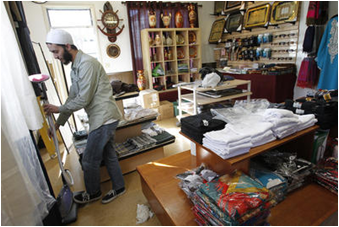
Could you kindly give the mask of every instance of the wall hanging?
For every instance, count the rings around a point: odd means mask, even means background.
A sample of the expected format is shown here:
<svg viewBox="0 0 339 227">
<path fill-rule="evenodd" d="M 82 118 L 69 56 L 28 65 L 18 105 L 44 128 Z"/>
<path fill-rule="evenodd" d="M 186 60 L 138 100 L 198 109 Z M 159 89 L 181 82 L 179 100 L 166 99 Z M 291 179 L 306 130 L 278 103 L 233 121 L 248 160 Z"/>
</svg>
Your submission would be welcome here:
<svg viewBox="0 0 339 227">
<path fill-rule="evenodd" d="M 234 13 L 226 15 L 226 23 L 224 33 L 230 33 L 236 31 L 237 31 L 241 32 L 243 23 L 243 18 L 244 12 L 239 11 Z"/>
<path fill-rule="evenodd" d="M 225 22 L 225 18 L 223 18 L 215 21 L 212 25 L 212 26 L 209 38 L 209 43 L 218 43 L 221 39 L 224 30 Z"/>
<path fill-rule="evenodd" d="M 244 25 L 245 29 L 250 29 L 256 27 L 264 27 L 268 26 L 269 22 L 270 10 L 271 5 L 270 4 L 266 4 L 260 6 L 251 8 L 247 10 L 245 17 L 245 23 Z"/>
<path fill-rule="evenodd" d="M 102 14 L 101 19 L 97 21 L 101 21 L 104 26 L 102 29 L 99 25 L 97 26 L 100 31 L 105 35 L 107 36 L 109 41 L 111 42 L 115 42 L 117 40 L 117 36 L 121 34 L 124 28 L 124 24 L 120 29 L 119 25 L 119 22 L 123 20 L 121 19 L 119 19 L 118 14 L 117 16 L 118 10 L 114 12 L 113 9 L 112 5 L 108 2 L 107 1 L 104 5 L 104 12 L 100 11 Z M 119 31 L 115 31 L 118 27 Z M 106 28 L 106 32 L 105 30 Z"/>
<path fill-rule="evenodd" d="M 272 7 L 270 23 L 272 25 L 290 22 L 296 22 L 297 20 L 299 8 L 299 2 L 297 1 L 290 1 L 288 2 L 274 2 Z"/>
</svg>

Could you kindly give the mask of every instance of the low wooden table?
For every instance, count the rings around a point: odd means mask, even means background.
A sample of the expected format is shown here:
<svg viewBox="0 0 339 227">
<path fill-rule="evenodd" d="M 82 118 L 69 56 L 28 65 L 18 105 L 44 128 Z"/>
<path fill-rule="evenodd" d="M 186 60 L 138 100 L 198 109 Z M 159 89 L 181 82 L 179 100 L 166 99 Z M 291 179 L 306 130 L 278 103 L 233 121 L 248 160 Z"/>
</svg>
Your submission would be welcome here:
<svg viewBox="0 0 339 227">
<path fill-rule="evenodd" d="M 191 155 L 189 150 L 166 158 L 161 159 L 155 162 L 151 162 L 137 167 L 137 170 L 141 178 L 142 189 L 152 209 L 156 214 L 162 225 L 172 225 L 187 226 L 198 225 L 194 220 L 194 216 L 191 209 L 193 205 L 184 192 L 178 187 L 179 180 L 175 178 L 177 174 L 196 167 L 196 157 Z M 272 225 L 302 225 L 307 226 L 320 224 L 338 210 L 338 196 L 317 184 L 309 184 L 290 193 L 285 200 L 280 203 L 275 207 L 271 209 L 271 215 L 268 222 Z"/>
</svg>

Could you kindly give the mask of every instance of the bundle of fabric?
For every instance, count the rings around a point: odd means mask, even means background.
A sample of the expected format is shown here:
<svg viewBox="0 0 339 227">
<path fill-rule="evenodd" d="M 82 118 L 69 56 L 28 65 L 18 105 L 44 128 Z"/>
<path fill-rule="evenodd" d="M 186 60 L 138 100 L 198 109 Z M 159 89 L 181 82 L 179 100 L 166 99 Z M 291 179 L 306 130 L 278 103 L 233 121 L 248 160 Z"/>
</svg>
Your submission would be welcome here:
<svg viewBox="0 0 339 227">
<path fill-rule="evenodd" d="M 261 225 L 267 223 L 267 217 L 269 216 L 271 207 L 274 202 L 269 191 L 260 184 L 240 171 L 236 171 L 233 173 L 224 175 L 210 182 L 201 185 L 194 195 L 193 200 L 194 206 L 193 210 L 198 224 L 201 225 Z"/>
<path fill-rule="evenodd" d="M 127 139 L 125 142 L 121 143 L 114 143 L 114 148 L 117 153 L 119 157 L 123 157 L 140 151 L 151 147 L 155 145 L 157 141 L 158 140 L 156 140 L 148 135 L 143 133 L 142 135 L 135 137 Z"/>
<path fill-rule="evenodd" d="M 251 137 L 247 135 L 237 133 L 233 131 L 226 127 L 221 130 L 208 132 L 204 134 L 203 142 L 203 146 L 208 148 L 214 152 L 219 156 L 224 159 L 230 158 L 241 154 L 248 153 L 252 145 L 251 141 Z"/>
<path fill-rule="evenodd" d="M 235 124 L 230 124 L 226 125 L 226 128 L 238 134 L 243 135 L 250 137 L 252 145 L 252 147 L 254 147 L 262 145 L 272 141 L 276 139 L 271 129 L 273 126 L 273 124 L 269 122 L 259 122 L 255 119 L 250 118 L 248 119 L 243 121 L 243 122 Z"/>
<path fill-rule="evenodd" d="M 314 125 L 319 121 L 316 119 L 314 114 L 308 114 L 306 115 L 300 115 L 298 116 L 299 120 L 297 128 L 299 132 L 300 131 L 303 130 Z"/>
<path fill-rule="evenodd" d="M 338 194 L 338 161 L 337 159 L 333 157 L 329 157 L 320 161 L 317 165 L 315 172 L 314 178 L 315 182 L 316 182 L 326 188 L 332 192 L 336 194 Z"/>
<path fill-rule="evenodd" d="M 271 122 L 273 125 L 272 130 L 275 136 L 280 139 L 284 138 L 296 132 L 297 132 L 299 120 L 298 115 L 293 114 L 293 112 L 288 110 L 282 109 L 275 109 L 271 108 L 273 109 L 267 109 L 263 114 L 263 120 L 267 122 Z"/>
<path fill-rule="evenodd" d="M 279 174 L 272 171 L 252 162 L 251 167 L 249 173 L 250 177 L 251 177 L 258 182 L 268 189 L 273 195 L 274 200 L 277 204 L 278 203 L 284 200 L 286 196 L 287 192 L 287 185 L 288 187 L 287 181 L 284 177 Z"/>
<path fill-rule="evenodd" d="M 292 191 L 296 189 L 309 182 L 309 179 L 313 172 L 314 165 L 310 162 L 297 157 L 296 153 L 282 152 L 278 150 L 274 150 L 272 151 L 263 153 L 253 159 L 253 161 L 259 163 L 275 173 L 276 173 L 284 177 L 287 181 L 288 185 L 287 189 L 287 193 Z"/>
</svg>

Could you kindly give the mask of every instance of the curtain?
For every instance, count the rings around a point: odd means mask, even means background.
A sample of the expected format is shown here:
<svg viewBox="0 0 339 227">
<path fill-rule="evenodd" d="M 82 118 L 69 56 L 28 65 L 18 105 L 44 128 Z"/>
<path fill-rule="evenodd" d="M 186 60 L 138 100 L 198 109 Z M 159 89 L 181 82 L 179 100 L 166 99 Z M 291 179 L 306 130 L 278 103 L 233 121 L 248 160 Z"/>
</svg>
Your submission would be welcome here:
<svg viewBox="0 0 339 227">
<path fill-rule="evenodd" d="M 29 130 L 36 130 L 42 127 L 42 117 L 38 105 L 34 91 L 30 82 L 15 34 L 3 2 L 1 4 L 1 28 L 2 30 L 1 43 L 1 128 L 1 203 L 2 209 L 1 213 L 2 225 L 42 225 L 42 221 L 48 213 L 49 208 L 53 206 L 55 200 L 50 193 L 37 156 L 35 147 L 30 134 Z"/>
<path fill-rule="evenodd" d="M 189 28 L 188 7 L 188 3 L 182 3 L 178 2 L 174 3 L 168 2 L 152 2 L 138 1 L 140 2 L 132 1 L 126 1 L 127 7 L 129 28 L 131 43 L 132 60 L 134 80 L 136 84 L 137 76 L 137 70 L 143 69 L 142 51 L 141 42 L 141 29 L 149 28 L 148 15 L 148 11 L 153 10 L 156 14 L 156 28 L 164 28 L 161 18 L 161 13 L 167 14 L 171 13 L 171 19 L 170 28 L 175 28 L 175 16 L 176 12 L 180 11 L 183 16 L 184 22 L 183 28 Z M 196 27 L 199 27 L 198 22 L 198 5 L 195 3 L 191 3 L 194 5 L 197 18 Z"/>
</svg>

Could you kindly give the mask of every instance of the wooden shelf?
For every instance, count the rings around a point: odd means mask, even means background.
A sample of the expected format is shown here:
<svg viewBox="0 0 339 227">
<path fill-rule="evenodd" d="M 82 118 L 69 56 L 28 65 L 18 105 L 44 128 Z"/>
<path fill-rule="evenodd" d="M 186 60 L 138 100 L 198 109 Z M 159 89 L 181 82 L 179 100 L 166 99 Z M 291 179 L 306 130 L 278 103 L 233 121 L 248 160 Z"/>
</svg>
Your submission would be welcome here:
<svg viewBox="0 0 339 227">
<path fill-rule="evenodd" d="M 221 102 L 227 100 L 233 99 L 246 96 L 252 94 L 252 92 L 243 92 L 243 93 L 217 98 L 212 98 L 208 97 L 198 94 L 197 95 L 197 104 L 200 105 L 204 105 Z M 193 94 L 184 94 L 186 95 L 182 95 L 182 99 L 188 101 L 193 102 Z"/>
<path fill-rule="evenodd" d="M 154 28 L 152 29 L 144 29 L 141 31 L 141 35 L 143 59 L 144 74 L 147 79 L 148 88 L 153 90 L 153 82 L 154 78 L 158 78 L 157 83 L 164 87 L 164 92 L 169 91 L 167 84 L 169 81 L 175 84 L 179 81 L 190 82 L 192 74 L 194 79 L 200 79 L 199 69 L 202 67 L 201 52 L 201 32 L 200 28 Z M 152 71 L 156 65 L 160 65 L 166 71 L 173 71 L 170 76 L 164 77 L 152 77 Z M 160 38 L 161 42 L 157 45 L 150 44 L 149 39 L 155 37 L 157 34 Z M 189 58 L 189 47 L 195 47 L 196 51 L 196 58 Z M 178 67 L 180 63 L 187 64 L 188 70 L 187 72 L 179 72 Z M 165 60 L 165 50 L 172 52 L 171 60 Z M 195 43 L 190 43 L 189 37 L 192 32 L 195 36 Z M 172 40 L 173 44 L 169 45 L 166 44 L 168 35 Z M 178 34 L 182 38 L 182 42 L 178 43 L 176 37 Z M 183 55 L 181 59 L 178 58 L 180 49 Z M 153 59 L 154 55 L 156 56 L 156 61 L 150 60 Z M 194 68 L 198 70 L 194 72 L 190 70 Z M 165 40 L 161 39 L 165 36 Z"/>
</svg>

